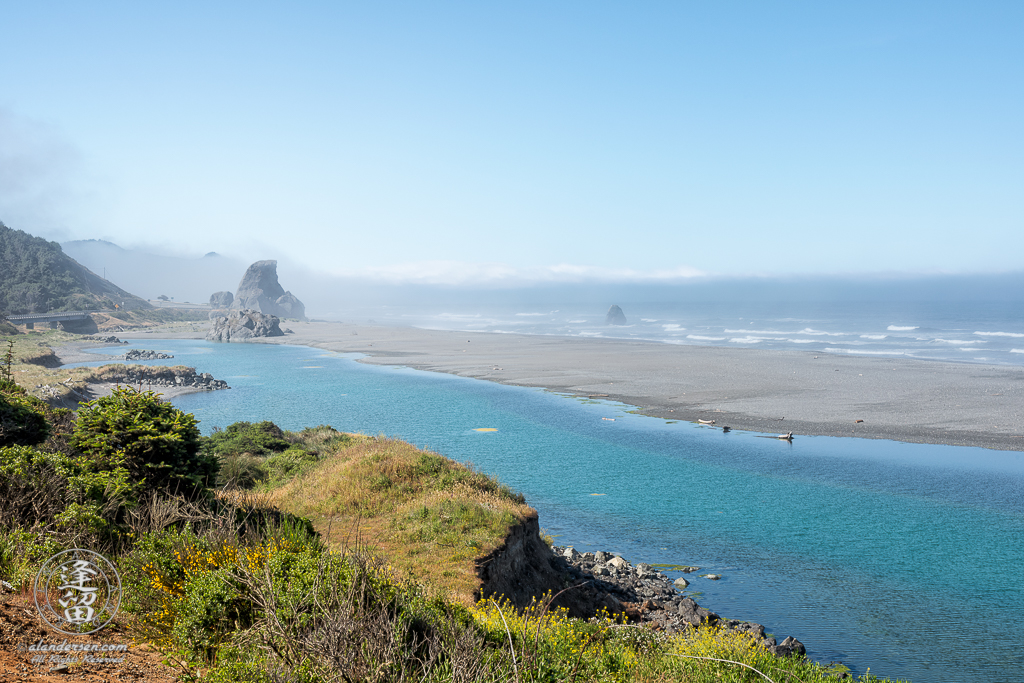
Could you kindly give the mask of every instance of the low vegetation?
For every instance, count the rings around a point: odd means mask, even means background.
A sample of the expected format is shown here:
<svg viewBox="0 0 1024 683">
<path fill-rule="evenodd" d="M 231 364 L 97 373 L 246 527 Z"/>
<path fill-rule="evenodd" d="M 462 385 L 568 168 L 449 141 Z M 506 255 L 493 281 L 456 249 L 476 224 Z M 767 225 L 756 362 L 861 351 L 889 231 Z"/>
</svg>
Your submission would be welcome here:
<svg viewBox="0 0 1024 683">
<path fill-rule="evenodd" d="M 6 367 L 0 382 L 4 424 L 0 437 L 0 578 L 25 590 L 42 561 L 68 547 L 90 547 L 112 558 L 123 576 L 126 622 L 138 641 L 153 644 L 188 680 L 314 683 L 332 681 L 756 681 L 826 681 L 837 672 L 798 658 L 776 659 L 748 636 L 706 627 L 672 637 L 598 616 L 590 620 L 569 619 L 543 596 L 521 612 L 500 598 L 471 602 L 473 561 L 501 542 L 510 527 L 533 513 L 520 495 L 475 470 L 397 440 L 341 433 L 325 425 L 290 433 L 269 422 L 236 424 L 203 439 L 193 419 L 150 393 L 127 387 L 81 407 L 77 416 L 26 397 Z"/>
</svg>

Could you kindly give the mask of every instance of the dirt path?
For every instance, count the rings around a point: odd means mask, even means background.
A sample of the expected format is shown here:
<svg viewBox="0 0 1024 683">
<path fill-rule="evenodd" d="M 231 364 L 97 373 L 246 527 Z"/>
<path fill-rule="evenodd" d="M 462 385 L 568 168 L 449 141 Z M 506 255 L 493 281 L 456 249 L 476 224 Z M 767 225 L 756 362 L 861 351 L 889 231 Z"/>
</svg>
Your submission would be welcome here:
<svg viewBox="0 0 1024 683">
<path fill-rule="evenodd" d="M 0 596 L 0 681 L 32 681 L 48 683 L 79 681 L 94 683 L 170 683 L 178 680 L 179 671 L 163 664 L 161 655 L 147 645 L 134 645 L 120 618 L 101 632 L 90 636 L 65 637 L 49 628 L 41 619 L 30 599 L 23 595 L 6 594 Z M 69 644 L 127 645 L 126 653 L 81 652 L 31 652 L 27 649 L 41 640 L 48 644 L 62 644 L 66 638 Z M 74 657 L 77 661 L 87 654 L 92 657 L 125 658 L 119 663 L 78 663 L 61 666 L 58 662 L 50 662 L 51 657 Z M 34 658 L 43 657 L 43 663 L 33 663 Z"/>
</svg>

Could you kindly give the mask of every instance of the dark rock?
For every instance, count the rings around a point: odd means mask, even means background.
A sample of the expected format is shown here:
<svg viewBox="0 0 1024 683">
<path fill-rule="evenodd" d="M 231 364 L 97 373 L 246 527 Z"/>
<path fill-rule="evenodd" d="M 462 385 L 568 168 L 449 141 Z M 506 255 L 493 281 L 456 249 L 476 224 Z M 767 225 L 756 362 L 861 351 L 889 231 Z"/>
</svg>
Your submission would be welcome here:
<svg viewBox="0 0 1024 683">
<path fill-rule="evenodd" d="M 254 310 L 231 311 L 227 316 L 218 316 L 212 319 L 212 325 L 206 336 L 207 340 L 220 342 L 243 341 L 254 338 L 263 337 L 283 336 L 277 316 L 264 314 Z"/>
<path fill-rule="evenodd" d="M 806 650 L 803 644 L 799 641 L 792 637 L 788 637 L 775 647 L 775 655 L 782 657 L 787 657 L 794 654 L 801 656 L 806 656 Z"/>
<path fill-rule="evenodd" d="M 279 282 L 276 270 L 277 260 L 265 260 L 256 262 L 249 267 L 240 282 L 234 299 L 230 305 L 232 310 L 251 310 L 281 317 L 305 319 L 304 306 L 293 294 L 285 291 Z"/>
<path fill-rule="evenodd" d="M 109 371 L 104 374 L 103 381 L 151 388 L 155 387 L 186 386 L 201 390 L 209 391 L 230 388 L 225 381 L 216 379 L 209 373 L 197 373 L 195 368 L 180 366 L 173 367 L 159 366 L 137 366 L 119 366 L 124 370 Z M 118 367 L 113 365 L 112 370 Z"/>
<path fill-rule="evenodd" d="M 226 309 L 232 305 L 234 297 L 232 293 L 228 291 L 220 291 L 211 295 L 209 302 L 211 307 L 215 309 Z"/>
<path fill-rule="evenodd" d="M 612 305 L 609 310 L 606 316 L 606 324 L 613 325 L 628 325 L 627 320 L 621 308 L 617 305 Z"/>
<path fill-rule="evenodd" d="M 147 360 L 170 359 L 174 357 L 174 356 L 150 350 L 145 350 L 133 349 L 128 351 L 124 354 L 123 359 L 128 361 L 137 360 Z"/>
<path fill-rule="evenodd" d="M 718 614 L 701 606 L 691 598 L 680 595 L 672 580 L 645 562 L 632 566 L 625 559 L 602 551 L 580 554 L 574 548 L 552 547 L 556 562 L 564 564 L 563 575 L 573 583 L 580 599 L 577 604 L 585 604 L 588 597 L 599 609 L 603 607 L 612 615 L 629 623 L 642 625 L 671 634 L 711 625 L 746 634 L 772 652 L 781 656 L 806 653 L 801 643 L 790 637 L 778 645 L 773 637 L 765 638 L 765 627 L 755 623 L 721 618 Z M 696 571 L 699 567 L 680 567 L 684 571 Z"/>
</svg>

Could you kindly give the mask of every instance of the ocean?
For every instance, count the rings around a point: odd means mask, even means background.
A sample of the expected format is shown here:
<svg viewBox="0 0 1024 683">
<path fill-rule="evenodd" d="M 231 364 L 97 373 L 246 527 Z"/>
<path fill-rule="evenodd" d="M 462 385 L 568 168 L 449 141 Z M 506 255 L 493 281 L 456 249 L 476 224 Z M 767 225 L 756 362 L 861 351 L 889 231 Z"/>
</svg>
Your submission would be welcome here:
<svg viewBox="0 0 1024 683">
<path fill-rule="evenodd" d="M 880 301 L 753 303 L 614 301 L 625 313 L 628 325 L 606 325 L 605 318 L 609 305 L 563 305 L 556 308 L 518 305 L 489 306 L 483 311 L 466 304 L 437 307 L 432 311 L 396 305 L 383 306 L 347 316 L 349 320 L 430 329 L 641 340 L 672 344 L 771 349 L 794 349 L 833 354 L 846 354 L 1003 365 L 1024 365 L 1024 307 L 1016 302 Z"/>
<path fill-rule="evenodd" d="M 692 576 L 688 595 L 723 616 L 760 622 L 777 635 L 798 637 L 817 662 L 843 661 L 855 672 L 921 681 L 1024 681 L 1024 656 L 1018 628 L 1024 617 L 1024 453 L 846 438 L 799 437 L 791 443 L 632 414 L 629 406 L 435 373 L 357 363 L 357 356 L 293 346 L 214 344 L 200 341 L 147 339 L 136 344 L 174 354 L 175 360 L 228 381 L 231 390 L 180 396 L 173 403 L 199 418 L 204 433 L 237 421 L 272 420 L 287 430 L 326 423 L 343 430 L 400 437 L 480 468 L 520 491 L 539 512 L 541 526 L 562 545 L 618 552 L 632 562 L 695 565 L 724 577 L 717 582 Z M 937 309 L 926 316 L 866 313 L 859 321 L 822 315 L 729 315 L 680 318 L 678 310 L 644 311 L 622 304 L 634 327 L 608 331 L 601 315 L 573 310 L 524 310 L 449 323 L 464 329 L 633 335 L 673 343 L 699 343 L 686 336 L 729 337 L 764 348 L 786 348 L 790 338 L 837 349 L 865 348 L 869 341 L 906 345 L 872 347 L 974 362 L 1000 348 L 1004 362 L 1014 362 L 1013 336 L 1023 331 L 1008 319 L 978 317 L 954 328 Z M 436 326 L 443 315 L 413 320 L 404 312 L 382 321 Z M 970 357 L 957 357 L 952 348 L 985 347 Z M 980 343 L 958 346 L 934 341 L 940 337 Z M 851 344 L 876 331 L 886 339 L 866 339 L 860 347 Z"/>
</svg>

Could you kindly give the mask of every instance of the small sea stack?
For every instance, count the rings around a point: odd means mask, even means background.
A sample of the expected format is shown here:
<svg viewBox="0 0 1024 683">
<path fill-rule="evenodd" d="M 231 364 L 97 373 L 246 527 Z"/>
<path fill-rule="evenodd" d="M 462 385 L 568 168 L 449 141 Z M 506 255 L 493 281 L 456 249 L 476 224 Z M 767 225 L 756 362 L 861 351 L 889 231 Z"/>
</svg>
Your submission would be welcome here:
<svg viewBox="0 0 1024 683">
<path fill-rule="evenodd" d="M 628 324 L 625 316 L 621 308 L 617 305 L 612 305 L 608 311 L 606 318 L 606 324 L 611 325 L 618 325 L 623 326 Z"/>
</svg>

